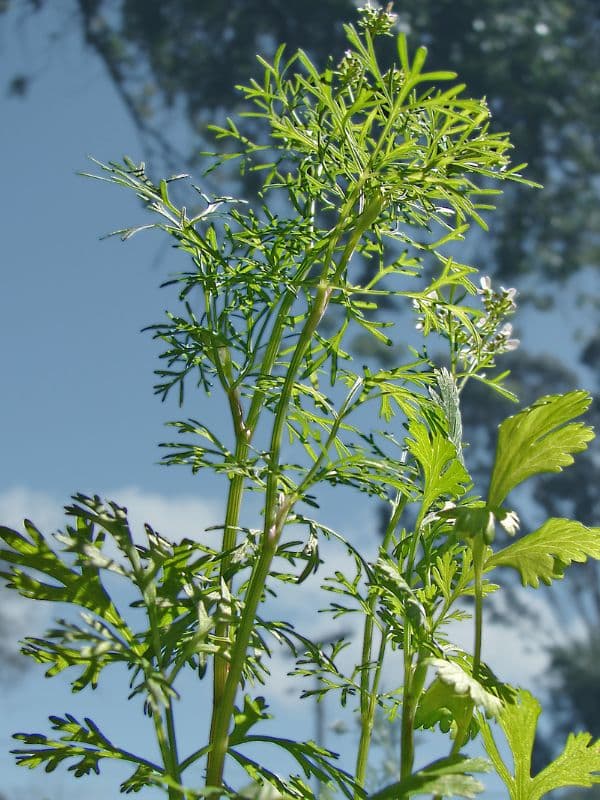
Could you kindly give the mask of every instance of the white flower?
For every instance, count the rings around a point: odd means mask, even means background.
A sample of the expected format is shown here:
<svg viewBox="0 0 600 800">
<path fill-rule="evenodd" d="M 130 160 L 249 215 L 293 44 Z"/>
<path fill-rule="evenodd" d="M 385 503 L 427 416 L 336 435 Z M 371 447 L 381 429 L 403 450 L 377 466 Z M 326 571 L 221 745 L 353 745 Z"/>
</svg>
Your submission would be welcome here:
<svg viewBox="0 0 600 800">
<path fill-rule="evenodd" d="M 512 309 L 516 309 L 516 302 L 517 290 L 514 288 L 507 288 L 500 286 L 503 299 L 508 300 Z"/>
<path fill-rule="evenodd" d="M 489 276 L 482 276 L 480 279 L 480 283 L 481 289 L 477 293 L 483 294 L 491 291 L 491 280 Z"/>
<path fill-rule="evenodd" d="M 508 511 L 503 518 L 499 520 L 502 527 L 510 536 L 514 536 L 518 531 L 520 527 L 520 520 L 516 512 L 512 511 Z"/>
<path fill-rule="evenodd" d="M 444 518 L 448 521 L 453 521 L 452 517 L 444 513 L 456 508 L 456 504 L 451 501 L 446 501 L 440 510 L 436 512 L 431 512 L 425 516 L 422 522 L 422 526 L 428 525 L 438 521 L 442 518 L 441 514 L 444 514 Z"/>
</svg>

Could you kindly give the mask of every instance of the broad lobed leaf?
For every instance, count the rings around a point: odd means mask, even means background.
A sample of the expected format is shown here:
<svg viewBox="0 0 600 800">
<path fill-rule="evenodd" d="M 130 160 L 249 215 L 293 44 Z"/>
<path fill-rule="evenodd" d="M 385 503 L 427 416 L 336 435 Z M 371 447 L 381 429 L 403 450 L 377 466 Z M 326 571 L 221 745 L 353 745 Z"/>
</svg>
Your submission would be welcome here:
<svg viewBox="0 0 600 800">
<path fill-rule="evenodd" d="M 447 436 L 437 431 L 429 432 L 426 426 L 420 422 L 413 421 L 409 425 L 409 437 L 406 442 L 409 450 L 416 460 L 421 468 L 423 483 L 422 516 L 441 498 L 462 496 L 470 482 L 469 475 L 457 456 L 456 448 Z"/>
<path fill-rule="evenodd" d="M 509 746 L 514 766 L 514 773 L 504 762 L 488 724 L 481 718 L 484 745 L 499 775 L 507 786 L 510 800 L 540 800 L 553 790 L 565 787 L 589 787 L 600 782 L 600 741 L 593 742 L 589 733 L 570 734 L 561 754 L 543 770 L 535 776 L 531 776 L 531 763 L 538 718 L 541 712 L 541 705 L 528 691 L 520 690 L 518 694 L 518 702 L 504 706 L 499 717 L 499 722 Z"/>
<path fill-rule="evenodd" d="M 433 658 L 428 661 L 436 670 L 439 681 L 446 685 L 455 695 L 468 698 L 476 706 L 482 708 L 487 716 L 498 717 L 502 708 L 502 702 L 499 697 L 488 691 L 480 682 L 467 672 L 457 662 L 437 658 Z"/>
<path fill-rule="evenodd" d="M 589 393 L 582 391 L 574 391 L 561 395 L 550 395 L 541 398 L 528 408 L 508 418 L 500 425 L 495 460 L 488 495 L 489 505 L 500 506 L 511 490 L 528 478 L 540 473 L 561 471 L 564 467 L 573 463 L 573 454 L 585 450 L 588 442 L 594 438 L 593 430 L 582 423 L 570 422 L 588 410 L 591 400 Z"/>
<path fill-rule="evenodd" d="M 585 562 L 589 557 L 600 560 L 600 528 L 590 528 L 577 521 L 559 518 L 550 518 L 539 529 L 523 537 L 487 558 L 484 568 L 487 572 L 497 567 L 511 567 L 519 572 L 523 586 L 539 587 L 541 581 L 548 584 L 563 577 L 564 569 L 573 562 Z"/>
</svg>

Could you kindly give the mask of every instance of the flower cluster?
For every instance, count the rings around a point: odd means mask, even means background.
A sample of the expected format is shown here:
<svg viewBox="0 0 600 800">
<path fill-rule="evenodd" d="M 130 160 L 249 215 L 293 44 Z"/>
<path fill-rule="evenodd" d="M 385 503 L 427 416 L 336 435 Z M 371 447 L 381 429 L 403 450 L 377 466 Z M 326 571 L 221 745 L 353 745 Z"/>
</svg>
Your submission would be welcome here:
<svg viewBox="0 0 600 800">
<path fill-rule="evenodd" d="M 338 65 L 337 70 L 342 82 L 343 86 L 350 86 L 354 87 L 359 82 L 363 75 L 363 67 L 361 61 L 355 52 L 351 50 L 346 50 L 342 59 Z"/>
<path fill-rule="evenodd" d="M 493 367 L 495 357 L 504 353 L 515 350 L 519 345 L 519 340 L 513 337 L 513 329 L 511 324 L 504 320 L 516 310 L 516 289 L 502 287 L 497 291 L 493 289 L 490 278 L 486 276 L 480 279 L 480 287 L 477 291 L 481 298 L 483 310 L 472 309 L 474 324 L 450 324 L 447 304 L 436 290 L 414 299 L 412 303 L 417 315 L 416 329 L 427 336 L 432 330 L 441 333 L 451 339 L 455 350 L 467 373 L 477 372 L 483 369 Z"/>
<path fill-rule="evenodd" d="M 387 35 L 391 34 L 392 28 L 397 19 L 397 15 L 391 11 L 393 3 L 389 2 L 385 8 L 373 8 L 370 4 L 358 9 L 361 15 L 361 19 L 359 23 L 360 27 L 368 31 L 372 36 Z"/>
<path fill-rule="evenodd" d="M 417 321 L 415 325 L 416 330 L 422 331 L 425 336 L 433 329 L 439 330 L 443 323 L 446 315 L 442 304 L 436 290 L 432 290 L 426 294 L 412 300 L 412 306 L 418 314 Z"/>
<path fill-rule="evenodd" d="M 515 350 L 519 345 L 519 340 L 513 337 L 513 328 L 511 324 L 505 321 L 507 316 L 513 314 L 516 308 L 516 291 L 513 287 L 507 289 L 501 286 L 498 291 L 493 288 L 489 277 L 485 276 L 480 279 L 480 288 L 478 292 L 481 298 L 484 312 L 475 322 L 476 336 L 467 329 L 463 328 L 458 337 L 460 345 L 459 356 L 466 369 L 470 371 L 482 366 L 492 367 L 496 356 Z"/>
</svg>

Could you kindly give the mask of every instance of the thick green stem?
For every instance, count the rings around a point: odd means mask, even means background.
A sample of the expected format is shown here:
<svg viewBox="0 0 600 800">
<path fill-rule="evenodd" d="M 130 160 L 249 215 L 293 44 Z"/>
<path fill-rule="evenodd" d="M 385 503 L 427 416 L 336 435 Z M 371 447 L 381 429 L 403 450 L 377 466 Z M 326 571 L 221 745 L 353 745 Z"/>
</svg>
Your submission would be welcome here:
<svg viewBox="0 0 600 800">
<path fill-rule="evenodd" d="M 228 742 L 228 730 L 233 712 L 235 698 L 245 665 L 246 653 L 254 625 L 256 611 L 261 598 L 282 529 L 291 508 L 289 500 L 278 508 L 279 456 L 287 412 L 297 374 L 315 331 L 327 308 L 333 287 L 328 278 L 336 247 L 346 227 L 347 215 L 351 212 L 366 179 L 366 174 L 357 184 L 341 210 L 339 220 L 331 235 L 324 257 L 319 285 L 312 308 L 299 338 L 286 374 L 274 421 L 269 452 L 270 467 L 265 500 L 262 548 L 247 589 L 244 606 L 229 664 L 216 665 L 224 659 L 215 658 L 215 678 L 210 736 L 211 748 L 208 755 L 206 782 L 208 786 L 221 787 L 224 764 Z M 275 325 L 276 330 L 271 338 L 265 359 L 269 361 L 269 374 L 277 356 L 287 314 L 295 298 L 291 291 L 281 306 Z M 339 278 L 347 264 L 361 235 L 373 220 L 360 215 L 351 234 L 352 247 L 346 246 L 333 275 L 334 280 Z M 255 392 L 244 432 L 248 447 L 261 407 L 260 392 Z M 304 276 L 312 263 L 308 258 L 300 271 L 300 276 Z M 243 478 L 240 485 L 240 502 L 243 489 Z M 235 537 L 235 529 L 226 525 L 226 532 L 231 529 Z"/>
<path fill-rule="evenodd" d="M 169 749 L 171 755 L 173 772 L 173 778 L 179 782 L 181 779 L 181 771 L 179 763 L 179 759 L 176 734 L 173 707 L 170 699 L 165 710 L 166 723 Z"/>
<path fill-rule="evenodd" d="M 265 503 L 265 524 L 260 555 L 253 571 L 247 591 L 243 610 L 230 660 L 229 669 L 219 704 L 213 708 L 213 723 L 211 727 L 211 750 L 208 757 L 206 782 L 208 786 L 221 786 L 228 741 L 228 732 L 238 686 L 243 672 L 248 644 L 254 627 L 256 611 L 262 597 L 263 591 L 286 517 L 290 509 L 288 504 L 277 507 L 279 454 L 288 406 L 298 371 L 314 333 L 327 307 L 332 289 L 322 282 L 317 292 L 313 306 L 297 344 L 288 369 L 277 408 L 271 438 L 270 453 L 271 467 L 267 487 Z"/>
<path fill-rule="evenodd" d="M 361 731 L 356 762 L 355 779 L 358 786 L 364 787 L 366 776 L 372 734 L 377 704 L 377 697 L 387 641 L 388 629 L 387 625 L 382 631 L 373 680 L 365 707 L 362 707 L 363 699 L 363 693 L 361 689 Z M 355 798 L 359 800 L 360 795 L 356 791 Z M 363 659 L 365 654 L 363 649 Z"/>
<path fill-rule="evenodd" d="M 237 531 L 245 486 L 245 477 L 237 473 L 230 482 L 227 503 L 222 546 L 222 552 L 228 552 L 235 548 L 237 541 Z M 241 419 L 236 425 L 236 417 L 232 406 L 232 415 L 236 437 L 235 461 L 241 464 L 247 459 L 251 442 L 262 407 L 265 392 L 257 388 L 254 393 L 245 423 Z M 276 359 L 285 326 L 285 321 L 296 295 L 290 290 L 281 304 L 261 367 L 261 373 L 265 375 L 270 374 Z M 218 715 L 222 702 L 229 670 L 229 661 L 225 656 L 216 655 L 213 664 L 213 694 L 210 739 L 212 743 Z M 229 622 L 219 620 L 215 629 L 215 636 L 222 641 L 227 641 L 230 634 Z M 220 567 L 221 579 L 230 587 L 230 580 L 228 575 L 229 558 L 222 558 Z"/>
<path fill-rule="evenodd" d="M 244 489 L 244 477 L 236 474 L 230 483 L 222 545 L 223 552 L 232 551 L 237 541 L 237 530 Z M 213 712 L 211 722 L 211 741 L 215 722 L 216 711 L 221 705 L 229 670 L 229 661 L 223 656 L 216 654 L 213 663 Z M 249 448 L 249 442 L 239 437 L 237 443 L 235 456 L 238 463 L 243 463 L 247 457 Z M 230 634 L 230 627 L 228 622 L 220 620 L 215 627 L 215 635 L 219 641 L 226 641 Z M 223 558 L 221 564 L 221 578 L 228 583 L 227 574 L 230 559 Z"/>
<path fill-rule="evenodd" d="M 424 662 L 424 654 L 419 651 L 416 663 L 413 667 L 412 653 L 405 660 L 405 683 L 403 695 L 403 701 L 401 725 L 401 759 L 400 770 L 401 780 L 409 777 L 412 773 L 414 762 L 414 722 L 419 699 L 422 693 L 427 673 L 427 666 Z"/>
<path fill-rule="evenodd" d="M 405 627 L 403 648 L 404 664 L 404 674 L 402 703 L 400 757 L 400 776 L 402 780 L 411 774 L 414 761 L 414 707 L 410 697 L 413 672 L 413 655 L 410 651 L 411 641 L 411 631 Z"/>
<path fill-rule="evenodd" d="M 401 738 L 400 769 L 401 779 L 408 777 L 412 772 L 414 761 L 414 722 L 418 700 L 422 691 L 426 675 L 427 667 L 423 666 L 421 652 L 417 656 L 417 661 L 414 665 L 414 655 L 412 647 L 412 622 L 406 612 L 403 619 L 404 628 L 403 646 L 404 664 L 404 675 L 403 698 L 401 725 Z M 417 552 L 421 536 L 421 525 L 426 509 L 422 506 L 419 513 L 410 546 L 405 571 L 405 578 L 410 586 Z"/>
<path fill-rule="evenodd" d="M 483 565 L 485 549 L 486 546 L 480 534 L 474 538 L 472 548 L 473 556 L 474 578 L 475 604 L 475 631 L 473 665 L 473 677 L 478 681 L 481 664 L 482 640 L 483 612 Z"/>
<path fill-rule="evenodd" d="M 477 535 L 472 542 L 472 548 L 474 576 L 475 610 L 475 625 L 473 659 L 473 677 L 478 681 L 481 665 L 483 614 L 483 567 L 484 555 L 486 546 L 481 535 Z M 463 723 L 462 727 L 457 727 L 456 734 L 449 756 L 457 755 L 467 737 L 475 706 L 472 705 L 470 713 Z M 442 800 L 442 796 L 436 796 L 433 800 Z"/>
<path fill-rule="evenodd" d="M 236 639 L 231 654 L 230 666 L 220 704 L 217 708 L 211 733 L 211 749 L 208 755 L 206 786 L 217 787 L 222 785 L 224 761 L 227 750 L 229 727 L 238 687 L 244 667 L 247 647 L 254 627 L 256 611 L 261 600 L 264 587 L 276 548 L 276 541 L 266 543 L 254 568 L 248 589 L 244 609 L 236 635 Z"/>
</svg>

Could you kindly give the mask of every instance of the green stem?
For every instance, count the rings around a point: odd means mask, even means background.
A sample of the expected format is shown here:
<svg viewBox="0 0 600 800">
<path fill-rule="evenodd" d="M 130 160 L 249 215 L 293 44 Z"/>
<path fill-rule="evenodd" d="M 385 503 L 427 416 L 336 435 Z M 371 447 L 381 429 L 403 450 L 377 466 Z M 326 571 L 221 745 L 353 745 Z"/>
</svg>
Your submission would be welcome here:
<svg viewBox="0 0 600 800">
<path fill-rule="evenodd" d="M 231 388 L 224 378 L 220 381 L 228 395 L 236 439 L 235 459 L 236 463 L 244 463 L 248 456 L 250 446 L 264 402 L 266 391 L 257 387 L 254 391 L 245 422 L 242 415 L 237 390 L 235 399 L 231 397 Z M 237 474 L 230 480 L 227 502 L 222 545 L 222 552 L 233 551 L 237 542 L 237 530 L 245 486 L 245 476 Z M 278 355 L 288 316 L 297 296 L 295 288 L 289 288 L 281 301 L 260 369 L 260 374 L 264 376 L 270 375 Z M 229 663 L 226 657 L 217 654 L 214 659 L 213 676 L 213 695 L 210 742 L 212 740 L 219 708 L 221 704 L 229 669 Z M 294 282 L 294 286 L 302 282 L 313 265 L 313 259 L 307 255 L 299 269 Z M 215 636 L 222 641 L 227 641 L 230 634 L 230 625 L 226 622 L 218 622 L 215 629 Z M 229 558 L 222 558 L 220 569 L 220 577 L 230 588 L 229 569 Z M 330 245 L 325 263 L 333 256 L 335 245 Z M 207 315 L 211 309 L 207 300 Z"/>
<path fill-rule="evenodd" d="M 208 755 L 206 786 L 222 786 L 224 761 L 228 744 L 228 731 L 238 687 L 245 663 L 246 651 L 254 627 L 256 611 L 261 600 L 265 584 L 276 548 L 276 542 L 267 542 L 261 553 L 252 573 L 242 615 L 231 654 L 231 662 L 220 705 L 216 710 L 215 723 L 211 732 L 211 749 Z"/>
<path fill-rule="evenodd" d="M 298 341 L 287 372 L 278 404 L 272 432 L 270 450 L 270 470 L 267 486 L 265 505 L 265 524 L 262 542 L 262 550 L 253 570 L 247 591 L 243 610 L 230 660 L 229 669 L 219 704 L 214 705 L 211 732 L 212 748 L 208 757 L 206 785 L 221 787 L 225 755 L 227 750 L 228 732 L 238 686 L 242 676 L 248 646 L 254 626 L 256 611 L 261 599 L 269 571 L 290 506 L 288 502 L 277 510 L 277 488 L 279 472 L 278 468 L 282 436 L 288 407 L 297 373 L 316 329 L 327 307 L 332 289 L 322 282 L 318 289 L 313 306 Z"/>
<path fill-rule="evenodd" d="M 414 658 L 412 650 L 412 622 L 406 612 L 403 620 L 404 630 L 403 643 L 404 665 L 404 679 L 401 727 L 401 740 L 400 767 L 401 779 L 408 777 L 412 772 L 414 761 L 414 721 L 418 700 L 422 691 L 426 675 L 427 668 L 423 666 L 421 652 L 417 656 L 417 664 L 413 664 Z M 426 510 L 422 505 L 419 513 L 410 545 L 405 572 L 405 578 L 410 586 L 412 581 L 412 575 L 421 533 L 421 526 Z"/>
<path fill-rule="evenodd" d="M 378 656 L 372 683 L 370 683 L 370 671 L 368 667 L 372 659 L 372 649 L 374 625 L 374 617 L 377 600 L 376 594 L 372 594 L 368 601 L 368 612 L 365 618 L 361 664 L 360 691 L 361 731 L 356 761 L 355 779 L 358 786 L 363 787 L 365 782 L 371 738 L 377 702 L 377 694 L 387 639 L 386 630 L 382 630 Z M 396 529 L 407 502 L 407 497 L 398 493 L 392 507 L 392 513 L 384 534 L 382 545 L 382 550 L 387 552 L 393 535 Z"/>
<path fill-rule="evenodd" d="M 169 738 L 166 734 L 160 709 L 152 708 L 152 717 L 154 724 L 156 737 L 163 761 L 165 774 L 180 784 L 180 777 L 178 765 L 175 756 L 170 747 Z M 181 800 L 182 797 L 181 792 L 172 787 L 168 787 L 168 794 L 169 800 Z"/>
<path fill-rule="evenodd" d="M 387 641 L 389 626 L 385 626 L 381 632 L 381 636 L 377 658 L 377 664 L 374 672 L 373 679 L 365 707 L 362 707 L 363 699 L 363 692 L 361 686 L 361 731 L 356 761 L 355 780 L 359 787 L 364 787 L 368 763 L 368 759 L 377 704 L 377 697 Z M 357 790 L 355 794 L 355 800 L 359 800 L 360 795 Z M 365 653 L 363 649 L 363 658 L 365 658 Z"/>
<path fill-rule="evenodd" d="M 400 770 L 401 781 L 412 774 L 414 763 L 414 724 L 417 707 L 424 685 L 427 673 L 427 666 L 424 662 L 425 654 L 420 651 L 417 655 L 417 661 L 413 666 L 413 653 L 405 651 L 405 671 L 401 725 L 401 747 Z M 412 632 L 409 628 L 405 642 L 410 649 L 411 636 Z"/>
<path fill-rule="evenodd" d="M 247 649 L 254 626 L 256 610 L 261 599 L 270 568 L 284 524 L 291 507 L 290 498 L 277 510 L 280 449 L 288 408 L 297 374 L 317 327 L 327 308 L 333 288 L 327 279 L 337 244 L 346 226 L 346 222 L 366 179 L 366 175 L 358 183 L 341 210 L 339 221 L 333 231 L 324 258 L 319 284 L 312 308 L 301 333 L 288 368 L 277 407 L 270 443 L 270 468 L 267 483 L 264 514 L 265 519 L 261 553 L 255 565 L 246 593 L 243 611 L 230 658 L 229 668 L 219 697 L 214 696 L 210 738 L 211 748 L 208 755 L 206 785 L 216 787 L 222 785 L 224 763 L 228 744 L 228 731 L 233 711 L 236 693 L 243 673 Z M 341 275 L 357 243 L 356 229 L 365 230 L 365 220 L 359 217 L 351 234 L 352 248 L 346 246 L 334 273 L 335 277 Z M 280 326 L 278 340 L 274 346 L 271 338 L 268 356 L 274 364 L 279 348 L 279 341 L 286 320 L 281 309 L 275 324 Z M 251 437 L 254 428 L 249 415 L 246 427 Z M 302 272 L 308 269 L 311 262 L 308 258 Z M 256 416 L 260 410 L 260 401 L 255 406 Z M 289 308 L 293 302 L 294 297 L 289 297 Z M 258 399 L 256 393 L 252 403 Z"/>
<path fill-rule="evenodd" d="M 181 769 L 180 769 L 175 725 L 172 701 L 170 699 L 165 710 L 167 733 L 169 749 L 171 756 L 171 760 L 173 772 L 172 777 L 180 783 L 181 781 Z"/>
<path fill-rule="evenodd" d="M 483 613 L 483 590 L 482 586 L 483 578 L 483 566 L 485 550 L 486 546 L 481 535 L 477 535 L 474 540 L 472 546 L 474 574 L 475 608 L 475 632 L 473 666 L 473 677 L 478 681 L 481 665 L 482 639 Z"/>
<path fill-rule="evenodd" d="M 244 475 L 237 474 L 230 480 L 222 544 L 222 552 L 232 551 L 237 543 L 237 530 L 245 486 Z M 258 388 L 254 392 L 245 423 L 236 424 L 233 406 L 232 412 L 236 437 L 235 463 L 244 463 L 248 456 L 250 445 L 262 407 L 265 391 Z M 285 326 L 285 321 L 295 298 L 295 293 L 289 290 L 281 304 L 261 367 L 261 374 L 266 375 L 270 374 L 276 359 Z M 213 691 L 210 741 L 213 741 L 217 720 L 222 703 L 229 670 L 229 661 L 225 656 L 216 654 L 213 663 Z M 230 624 L 220 620 L 215 627 L 215 636 L 222 641 L 227 641 L 230 635 Z M 231 582 L 228 574 L 230 558 L 222 558 L 220 572 L 221 579 L 230 587 Z"/>
<path fill-rule="evenodd" d="M 262 549 L 248 585 L 242 614 L 228 665 L 223 659 L 215 658 L 215 671 L 210 739 L 211 748 L 208 754 L 206 786 L 222 786 L 223 771 L 228 742 L 228 730 L 233 712 L 235 698 L 245 665 L 246 653 L 254 625 L 256 612 L 284 524 L 294 498 L 289 498 L 276 513 L 279 475 L 279 457 L 286 416 L 297 373 L 317 327 L 327 308 L 333 287 L 327 279 L 337 245 L 347 225 L 348 216 L 351 212 L 366 180 L 366 175 L 359 180 L 346 200 L 325 252 L 319 284 L 313 305 L 296 346 L 286 374 L 273 425 L 270 450 L 270 468 L 267 483 L 264 514 L 265 519 Z M 295 299 L 295 292 L 290 290 L 280 308 L 265 357 L 270 372 L 277 356 L 288 313 Z M 352 247 L 346 246 L 334 273 L 334 279 L 342 274 L 362 233 L 372 223 L 362 215 L 357 220 L 351 234 Z M 261 408 L 261 394 L 257 391 L 254 395 L 243 436 L 238 436 L 238 450 L 241 438 L 245 439 L 244 447 L 248 448 Z M 228 510 L 236 511 L 237 520 L 244 484 L 243 478 L 239 478 L 239 500 L 235 506 L 231 499 L 233 480 L 228 501 Z M 297 276 L 301 282 L 313 263 L 312 259 L 306 258 Z M 226 541 L 235 543 L 235 528 L 226 521 L 225 536 L 232 532 Z"/>
<path fill-rule="evenodd" d="M 484 555 L 486 546 L 480 533 L 474 537 L 471 548 L 473 557 L 474 579 L 475 609 L 475 624 L 473 666 L 473 677 L 478 681 L 481 665 L 482 639 L 483 603 L 483 592 L 482 587 Z M 472 704 L 470 713 L 461 727 L 457 727 L 456 735 L 449 756 L 457 755 L 466 740 L 469 728 L 475 709 L 474 703 Z M 436 795 L 433 800 L 442 800 L 442 796 Z"/>
<path fill-rule="evenodd" d="M 237 530 L 244 489 L 244 476 L 237 475 L 230 481 L 222 545 L 222 552 L 234 550 L 237 542 Z M 211 741 L 215 722 L 215 712 L 221 705 L 229 670 L 229 662 L 225 656 L 216 653 L 213 662 L 213 712 L 211 722 Z M 246 460 L 249 449 L 249 442 L 246 437 L 239 436 L 236 445 L 235 458 L 238 463 L 242 463 Z M 219 641 L 226 641 L 230 635 L 230 628 L 229 623 L 220 619 L 215 626 L 215 635 Z M 221 577 L 229 586 L 230 582 L 228 577 L 229 559 L 224 557 L 221 562 Z"/>
</svg>

